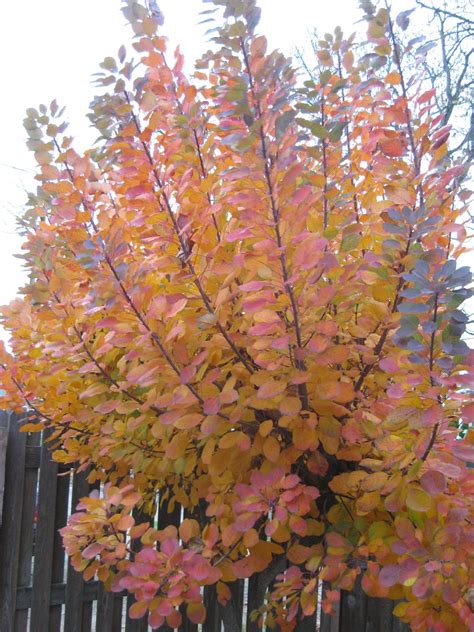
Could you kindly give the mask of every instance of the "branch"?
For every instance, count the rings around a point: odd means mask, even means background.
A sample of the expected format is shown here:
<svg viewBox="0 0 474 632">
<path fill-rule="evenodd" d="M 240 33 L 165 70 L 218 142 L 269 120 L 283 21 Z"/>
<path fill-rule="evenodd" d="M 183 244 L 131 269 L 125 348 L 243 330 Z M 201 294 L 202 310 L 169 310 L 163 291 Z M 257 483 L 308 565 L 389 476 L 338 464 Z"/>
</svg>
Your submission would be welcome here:
<svg viewBox="0 0 474 632">
<path fill-rule="evenodd" d="M 72 426 L 64 422 L 60 422 L 53 420 L 53 418 L 48 415 L 44 413 L 34 405 L 25 393 L 24 387 L 20 383 L 15 377 L 11 375 L 6 365 L 0 363 L 0 367 L 4 370 L 10 374 L 10 378 L 17 388 L 25 402 L 28 407 L 39 417 L 43 419 L 52 425 L 63 427 L 69 430 L 85 435 L 93 435 L 93 433 L 89 431 Z"/>
<path fill-rule="evenodd" d="M 193 125 L 191 128 L 199 162 L 201 173 L 198 172 L 200 180 L 201 180 L 207 177 L 207 172 L 204 163 L 200 144 L 196 129 Z M 181 104 L 179 100 L 174 79 L 172 85 L 174 95 L 178 110 L 180 115 L 184 116 L 184 113 Z M 216 232 L 218 242 L 221 242 L 221 236 L 215 216 L 212 214 L 212 219 Z M 169 71 L 172 76 L 174 74 L 168 64 L 164 52 L 161 52 L 161 56 L 164 64 Z M 209 192 L 206 192 L 206 197 L 211 208 L 212 202 Z"/>
<path fill-rule="evenodd" d="M 390 38 L 393 50 L 394 58 L 398 73 L 400 77 L 400 83 L 404 100 L 404 107 L 406 119 L 406 123 L 411 151 L 414 165 L 415 175 L 418 179 L 420 176 L 420 170 L 421 162 L 416 147 L 412 123 L 412 118 L 410 110 L 408 106 L 408 93 L 403 72 L 398 46 L 396 39 L 390 12 L 390 8 L 387 0 L 385 0 L 385 5 L 388 12 L 388 23 Z M 417 191 L 420 201 L 420 207 L 424 202 L 423 190 L 420 181 L 417 186 Z"/>
<path fill-rule="evenodd" d="M 213 315 L 216 319 L 215 325 L 241 363 L 245 366 L 249 373 L 253 374 L 255 370 L 235 344 L 227 331 L 219 321 L 213 306 L 198 277 L 194 265 L 190 259 L 190 252 L 188 244 L 181 231 L 167 195 L 156 168 L 148 145 L 145 141 L 140 138 L 141 134 L 141 129 L 136 116 L 132 110 L 132 118 L 138 134 L 142 146 L 150 166 L 157 186 L 160 191 L 154 191 L 155 196 L 161 209 L 163 209 L 160 198 L 160 195 L 163 198 L 167 213 L 171 221 L 175 233 L 179 241 L 180 247 L 184 255 L 183 259 L 191 274 L 195 285 L 201 297 L 208 312 Z M 127 102 L 131 105 L 128 93 L 126 93 Z"/>
<path fill-rule="evenodd" d="M 284 284 L 290 301 L 295 331 L 296 340 L 298 349 L 303 350 L 303 344 L 296 299 L 293 288 L 289 281 L 286 256 L 282 240 L 280 229 L 280 212 L 276 202 L 269 167 L 269 163 L 265 138 L 263 130 L 263 115 L 260 103 L 255 92 L 254 81 L 247 52 L 243 38 L 239 38 L 246 69 L 249 79 L 249 83 L 252 96 L 254 102 L 259 123 L 259 134 L 264 166 L 264 176 L 269 196 L 278 249 L 280 253 L 279 257 Z M 304 410 L 309 410 L 309 402 L 306 384 L 300 384 L 298 388 L 302 405 Z M 298 369 L 302 370 L 306 369 L 304 361 L 296 358 L 295 364 Z"/>
<path fill-rule="evenodd" d="M 400 277 L 398 282 L 392 307 L 391 314 L 394 314 L 400 302 L 401 293 L 404 283 L 403 278 L 401 277 L 406 267 L 402 264 L 399 270 Z M 366 378 L 377 363 L 377 360 L 365 366 L 360 375 L 355 385 L 354 390 L 356 394 L 361 388 Z M 379 357 L 385 344 L 389 331 L 389 327 L 385 327 L 374 350 L 374 354 Z M 413 230 L 411 228 L 409 234 L 405 250 L 401 254 L 403 258 L 407 256 L 411 246 Z"/>
<path fill-rule="evenodd" d="M 350 165 L 352 168 L 352 152 L 350 138 L 350 133 L 349 120 L 348 116 L 344 115 L 346 144 L 347 157 Z M 357 198 L 355 180 L 351 169 L 350 181 L 354 192 L 352 196 L 356 222 L 360 224 L 359 211 L 359 207 Z M 339 47 L 337 50 L 338 74 L 341 80 L 343 80 L 341 53 Z M 345 101 L 345 90 L 342 86 L 341 92 L 342 100 Z"/>
<path fill-rule="evenodd" d="M 73 328 L 81 342 L 85 352 L 89 358 L 98 369 L 104 378 L 112 385 L 116 387 L 118 391 L 141 406 L 145 405 L 145 401 L 140 398 L 141 397 L 136 396 L 127 389 L 120 386 L 120 385 L 106 370 L 96 359 L 92 352 L 83 339 L 82 334 L 78 328 L 74 324 Z M 153 405 L 149 408 L 158 415 L 162 415 L 164 411 Z"/>
<path fill-rule="evenodd" d="M 104 258 L 112 274 L 117 282 L 126 301 L 139 321 L 148 333 L 153 341 L 159 349 L 162 355 L 179 378 L 181 373 L 171 356 L 166 350 L 162 341 L 159 335 L 151 329 L 143 316 L 137 308 L 123 284 L 117 271 L 105 247 L 105 243 L 101 240 L 101 247 Z M 74 176 L 67 160 L 64 160 L 65 167 L 71 182 L 80 197 L 83 208 L 90 214 L 92 227 L 97 234 L 98 230 L 93 218 L 93 214 L 81 191 L 79 191 L 75 185 Z M 194 386 L 190 384 L 185 385 L 202 405 L 203 401 Z M 54 143 L 60 154 L 61 152 L 59 146 L 55 138 Z"/>
<path fill-rule="evenodd" d="M 433 428 L 430 440 L 421 459 L 422 462 L 426 461 L 434 445 L 440 425 L 440 422 L 436 422 Z M 430 383 L 432 387 L 435 385 L 432 374 L 434 359 L 434 346 L 436 329 L 431 334 L 430 341 L 429 362 L 430 378 Z M 436 324 L 438 312 L 438 292 L 435 293 L 433 316 L 432 322 Z M 442 405 L 440 396 L 438 394 L 438 401 L 440 405 Z"/>
<path fill-rule="evenodd" d="M 426 4 L 420 0 L 415 0 L 417 5 L 430 11 L 441 13 L 445 15 L 455 19 L 461 22 L 469 24 L 474 26 L 474 21 L 462 15 L 457 14 L 447 10 L 436 7 L 431 6 Z"/>
</svg>

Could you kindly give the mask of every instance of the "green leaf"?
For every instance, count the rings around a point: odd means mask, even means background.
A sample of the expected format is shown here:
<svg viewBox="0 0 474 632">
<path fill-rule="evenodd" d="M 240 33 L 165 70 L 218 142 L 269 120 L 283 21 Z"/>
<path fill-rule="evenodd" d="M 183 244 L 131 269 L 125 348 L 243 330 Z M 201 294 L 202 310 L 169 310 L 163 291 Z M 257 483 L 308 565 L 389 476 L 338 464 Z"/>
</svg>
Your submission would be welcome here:
<svg viewBox="0 0 474 632">
<path fill-rule="evenodd" d="M 276 119 L 275 125 L 277 140 L 281 137 L 287 129 L 295 117 L 295 112 L 292 110 L 288 110 Z"/>
<path fill-rule="evenodd" d="M 353 250 L 357 247 L 361 240 L 361 236 L 357 233 L 351 233 L 346 235 L 342 238 L 340 248 L 341 252 L 348 252 Z"/>
<path fill-rule="evenodd" d="M 412 486 L 408 491 L 406 503 L 408 508 L 414 511 L 419 512 L 427 512 L 431 508 L 432 498 L 427 492 L 420 488 Z"/>
<path fill-rule="evenodd" d="M 331 129 L 329 133 L 329 138 L 331 142 L 338 142 L 341 138 L 344 130 L 346 126 L 346 122 L 337 122 L 331 126 Z"/>
</svg>

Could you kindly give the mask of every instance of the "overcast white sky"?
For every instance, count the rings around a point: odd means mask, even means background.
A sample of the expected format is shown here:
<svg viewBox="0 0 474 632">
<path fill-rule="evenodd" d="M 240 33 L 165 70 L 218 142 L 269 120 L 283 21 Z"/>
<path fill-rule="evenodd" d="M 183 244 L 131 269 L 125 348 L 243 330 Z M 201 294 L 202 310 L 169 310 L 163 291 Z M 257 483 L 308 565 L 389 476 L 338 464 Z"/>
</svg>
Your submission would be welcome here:
<svg viewBox="0 0 474 632">
<path fill-rule="evenodd" d="M 26 196 L 25 191 L 34 188 L 32 158 L 24 146 L 25 138 L 22 122 L 26 108 L 57 99 L 59 104 L 66 106 L 71 132 L 83 146 L 94 139 L 85 117 L 88 105 L 95 93 L 89 79 L 105 56 L 115 55 L 120 45 L 129 42 L 130 33 L 120 10 L 121 0 L 19 0 L 2 3 L 0 26 L 0 58 L 2 62 L 2 98 L 0 102 L 0 257 L 0 304 L 5 304 L 15 296 L 18 286 L 24 282 L 20 260 L 12 256 L 20 251 L 21 240 L 15 233 L 15 214 L 19 213 Z M 361 18 L 357 0 L 258 0 L 263 12 L 259 30 L 269 38 L 270 45 L 290 54 L 296 45 L 301 46 L 308 41 L 308 34 L 316 27 L 319 32 L 332 31 L 338 23 L 347 32 L 352 32 L 354 23 Z M 164 31 L 175 45 L 179 42 L 188 60 L 193 60 L 206 48 L 205 27 L 198 26 L 200 9 L 211 7 L 198 0 L 158 0 L 165 15 Z M 395 9 L 400 10 L 407 0 L 394 0 Z"/>
</svg>

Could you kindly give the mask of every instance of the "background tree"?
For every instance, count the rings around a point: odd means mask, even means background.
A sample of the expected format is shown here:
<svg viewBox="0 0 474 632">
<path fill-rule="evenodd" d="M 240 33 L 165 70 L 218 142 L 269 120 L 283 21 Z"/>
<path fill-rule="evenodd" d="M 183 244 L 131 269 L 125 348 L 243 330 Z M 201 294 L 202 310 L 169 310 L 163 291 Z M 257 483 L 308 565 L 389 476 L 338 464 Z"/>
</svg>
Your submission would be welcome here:
<svg viewBox="0 0 474 632">
<path fill-rule="evenodd" d="M 474 47 L 474 15 L 470 3 L 459 0 L 452 2 L 426 2 L 416 0 L 416 6 L 393 16 L 397 28 L 395 34 L 399 43 L 400 60 L 407 79 L 407 84 L 415 84 L 422 79 L 426 90 L 431 89 L 435 90 L 434 96 L 435 112 L 442 117 L 442 124 L 451 128 L 451 138 L 448 154 L 451 159 L 466 165 L 465 177 L 474 158 L 474 79 L 472 59 Z M 367 63 L 378 64 L 381 60 L 367 43 L 359 40 L 357 47 L 361 58 L 364 50 Z M 375 15 L 378 7 L 388 5 L 367 0 L 361 0 L 360 4 L 362 13 L 368 19 Z M 297 57 L 309 75 L 313 74 L 312 67 L 316 59 L 311 64 L 302 51 L 298 51 Z M 319 48 L 318 35 L 314 34 L 314 49 Z"/>
<path fill-rule="evenodd" d="M 233 610 L 232 585 L 238 578 L 257 577 L 248 631 L 263 623 L 297 630 L 299 617 L 315 612 L 319 579 L 339 588 L 351 588 L 364 563 L 363 588 L 371 595 L 402 599 L 395 612 L 418 630 L 467 630 L 474 624 L 468 589 L 472 583 L 473 481 L 465 462 L 473 459 L 473 430 L 459 440 L 459 425 L 471 412 L 465 388 L 472 363 L 462 336 L 467 316 L 458 308 L 468 294 L 469 271 L 455 264 L 465 249 L 464 196 L 456 188 L 463 166 L 447 166 L 448 134 L 439 116 L 433 115 L 433 94 L 407 84 L 392 19 L 386 8 L 366 12 L 372 56 L 358 60 L 340 31 L 323 40 L 317 53 L 323 71 L 298 90 L 291 62 L 276 51 L 267 54 L 265 38 L 255 33 L 260 12 L 253 0 L 213 0 L 217 18 L 213 48 L 198 63 L 191 82 L 184 73 L 181 53 L 168 54 L 158 9 L 127 0 L 123 9 L 134 31 L 138 66 L 121 47 L 117 59 L 105 58 L 98 81 L 107 90 L 93 102 L 90 118 L 101 134 L 97 146 L 81 155 L 74 150 L 56 103 L 29 110 L 24 124 L 39 166 L 39 187 L 23 217 L 25 261 L 31 277 L 22 297 L 3 310 L 5 327 L 11 332 L 11 355 L 2 352 L 4 403 L 29 407 L 39 418 L 25 430 L 52 427 L 57 461 L 91 468 L 90 481 L 101 483 L 101 490 L 82 500 L 62 535 L 75 567 L 114 590 L 128 589 L 137 597 L 130 614 L 138 618 L 148 613 L 151 626 L 178 626 L 183 604 L 193 622 L 204 620 L 201 587 L 215 584 L 227 631 L 239 629 Z M 158 495 L 163 501 L 157 515 L 179 502 L 187 514 L 179 528 L 134 523 L 137 508 L 154 517 Z M 329 611 L 336 592 L 328 591 L 324 607 Z"/>
<path fill-rule="evenodd" d="M 430 3 L 416 0 L 417 9 L 421 14 L 418 18 L 422 22 L 427 15 L 432 33 L 426 37 L 427 44 L 432 47 L 424 62 L 425 69 L 433 88 L 437 90 L 436 107 L 443 116 L 443 123 L 452 125 L 455 133 L 455 139 L 450 150 L 451 155 L 469 164 L 474 161 L 474 73 L 473 69 L 474 31 L 474 12 L 470 3 L 459 0 L 450 3 L 442 2 Z"/>
</svg>

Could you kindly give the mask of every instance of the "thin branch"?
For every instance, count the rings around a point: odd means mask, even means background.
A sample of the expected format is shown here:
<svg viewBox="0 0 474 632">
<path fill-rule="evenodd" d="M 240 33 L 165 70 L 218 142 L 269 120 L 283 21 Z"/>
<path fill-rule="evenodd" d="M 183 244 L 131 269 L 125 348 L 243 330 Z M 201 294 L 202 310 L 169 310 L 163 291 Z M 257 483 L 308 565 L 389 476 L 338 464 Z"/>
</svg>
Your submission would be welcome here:
<svg viewBox="0 0 474 632">
<path fill-rule="evenodd" d="M 408 103 L 408 94 L 401 62 L 398 45 L 396 39 L 392 20 L 388 0 L 385 0 L 385 5 L 388 12 L 388 22 L 389 32 L 393 50 L 394 58 L 398 73 L 400 77 L 400 83 L 404 100 L 404 108 L 408 135 L 414 166 L 415 175 L 419 180 L 420 176 L 421 162 L 416 147 L 412 122 L 412 118 Z M 423 189 L 420 181 L 416 187 L 421 207 L 424 202 Z"/>
<path fill-rule="evenodd" d="M 405 268 L 403 264 L 399 270 L 400 277 L 397 286 L 391 311 L 392 315 L 396 310 L 400 302 L 401 297 L 401 293 L 404 283 L 402 276 Z M 365 365 L 354 387 L 354 391 L 357 393 L 361 388 L 366 378 L 374 367 L 375 367 L 378 361 L 377 360 L 369 364 Z M 377 344 L 374 348 L 374 354 L 378 359 L 384 347 L 389 331 L 389 327 L 385 327 L 381 335 Z M 411 247 L 413 230 L 411 228 L 405 249 L 402 254 L 402 258 L 407 256 Z"/>
<path fill-rule="evenodd" d="M 421 7 L 431 11 L 441 13 L 445 15 L 455 19 L 461 22 L 469 24 L 474 26 L 474 21 L 470 19 L 465 16 L 457 14 L 447 10 L 436 7 L 431 6 L 426 4 L 420 0 L 415 0 L 417 4 Z"/>
<path fill-rule="evenodd" d="M 354 210 L 357 223 L 360 223 L 359 208 L 355 186 L 355 181 L 352 172 L 352 164 L 351 160 L 352 156 L 352 152 L 350 140 L 350 133 L 349 120 L 347 116 L 344 116 L 345 128 L 346 145 L 347 157 L 349 162 L 349 166 L 351 170 L 350 182 L 354 192 L 352 197 Z M 341 80 L 343 80 L 342 64 L 340 48 L 337 49 L 338 73 Z M 343 85 L 341 91 L 341 95 L 343 102 L 345 99 L 345 90 Z"/>
<path fill-rule="evenodd" d="M 422 462 L 426 461 L 434 445 L 440 425 L 440 422 L 436 422 L 433 428 L 429 442 L 421 459 Z M 435 385 L 432 372 L 434 361 L 434 347 L 436 330 L 435 328 L 431 334 L 430 341 L 429 361 L 430 381 L 432 387 Z M 432 322 L 436 325 L 438 312 L 438 292 L 435 292 L 434 306 Z M 438 402 L 441 406 L 441 399 L 438 394 Z"/>
<path fill-rule="evenodd" d="M 278 249 L 280 253 L 279 257 L 284 284 L 290 301 L 293 318 L 296 340 L 298 349 L 303 350 L 303 344 L 296 299 L 294 291 L 289 279 L 286 256 L 280 230 L 280 211 L 276 204 L 269 166 L 269 162 L 266 143 L 263 128 L 263 115 L 260 104 L 255 91 L 254 81 L 248 56 L 244 41 L 240 36 L 240 44 L 246 69 L 249 79 L 249 83 L 252 96 L 254 102 L 259 123 L 259 131 L 260 141 L 263 159 L 264 175 L 270 200 L 270 203 Z M 306 384 L 300 384 L 298 388 L 302 404 L 304 410 L 309 410 L 309 401 Z M 302 370 L 306 369 L 304 361 L 296 358 L 295 362 L 296 368 Z"/>
<path fill-rule="evenodd" d="M 126 301 L 139 321 L 148 333 L 173 371 L 180 377 L 181 372 L 171 356 L 167 351 L 159 335 L 152 330 L 141 313 L 137 308 L 130 295 L 126 289 L 107 251 L 103 242 L 101 242 L 101 247 L 104 258 L 122 293 Z M 95 232 L 99 231 L 94 221 L 92 212 L 82 193 L 76 189 L 76 191 L 79 193 L 83 207 L 90 214 L 91 220 L 91 224 Z M 185 385 L 202 405 L 203 401 L 194 386 L 189 383 Z M 72 184 L 74 185 L 74 176 L 68 163 L 65 159 L 64 164 Z M 54 139 L 55 146 L 59 152 L 60 150 L 58 142 Z"/>
<path fill-rule="evenodd" d="M 201 180 L 207 178 L 207 172 L 204 163 L 200 144 L 196 128 L 191 126 L 193 137 L 197 152 L 201 173 L 198 173 Z M 178 110 L 180 115 L 184 116 L 184 114 L 181 103 L 179 100 L 174 79 L 172 85 L 174 95 Z M 220 243 L 221 239 L 221 236 L 215 215 L 212 213 L 212 220 L 216 231 L 217 239 Z M 165 67 L 173 74 L 171 69 L 168 64 L 164 52 L 162 52 L 161 55 Z M 206 192 L 206 197 L 211 208 L 212 206 L 212 201 L 209 192 Z"/>
<path fill-rule="evenodd" d="M 41 411 L 38 407 L 34 405 L 26 394 L 24 388 L 20 383 L 9 371 L 7 366 L 3 362 L 0 366 L 3 370 L 9 373 L 10 378 L 17 388 L 28 407 L 39 417 L 43 419 L 52 425 L 63 427 L 69 430 L 71 430 L 80 434 L 89 435 L 93 435 L 92 432 L 72 426 L 64 422 L 60 422 L 53 420 L 53 418 Z"/>
</svg>

